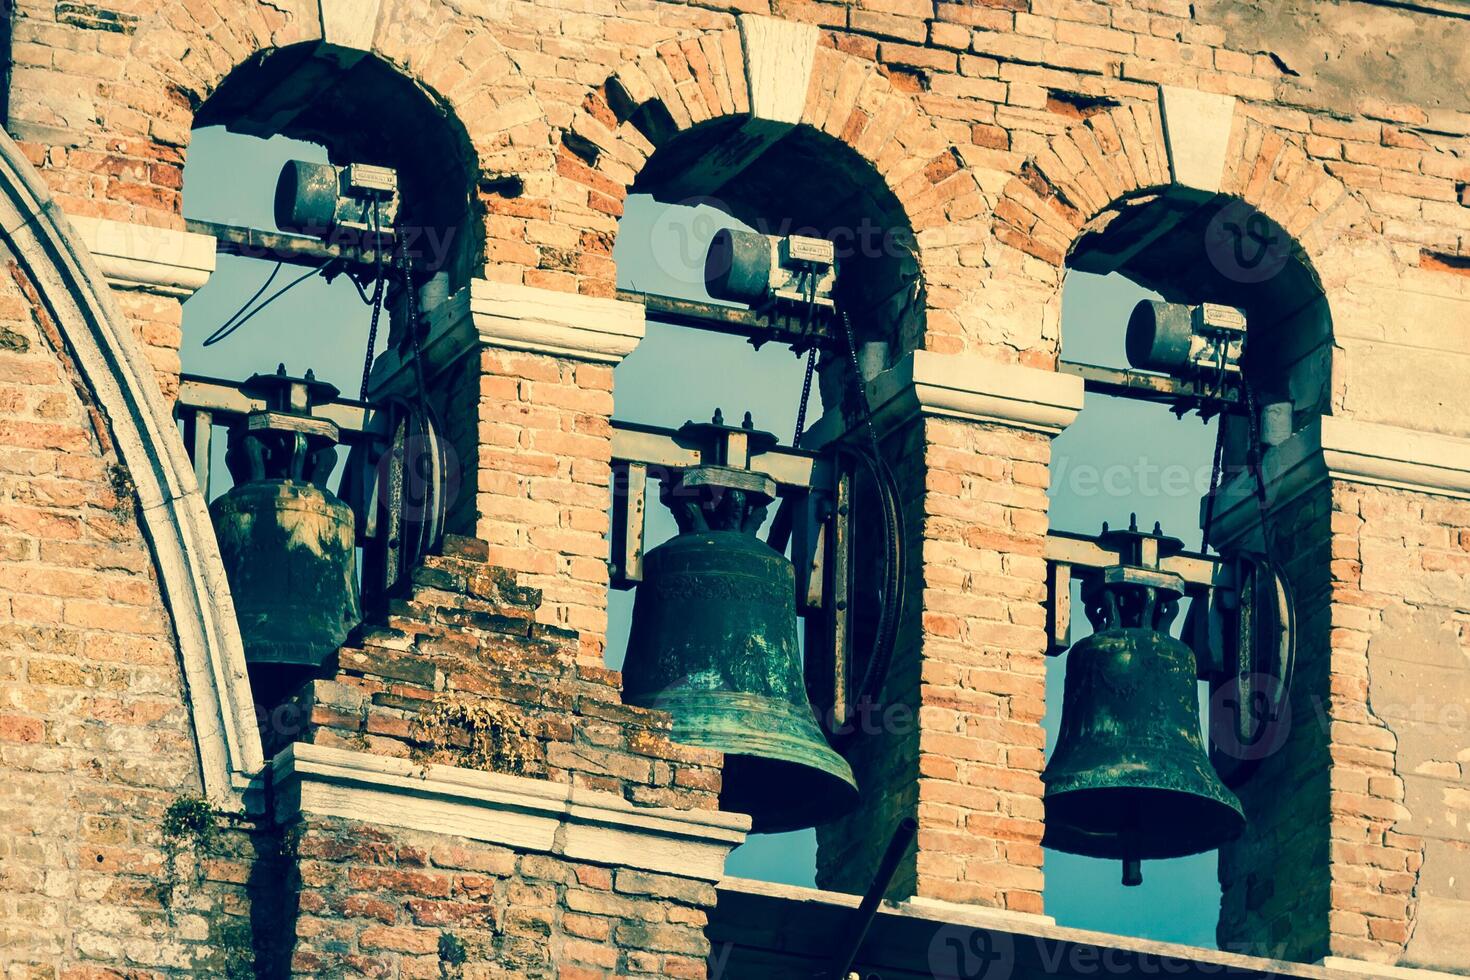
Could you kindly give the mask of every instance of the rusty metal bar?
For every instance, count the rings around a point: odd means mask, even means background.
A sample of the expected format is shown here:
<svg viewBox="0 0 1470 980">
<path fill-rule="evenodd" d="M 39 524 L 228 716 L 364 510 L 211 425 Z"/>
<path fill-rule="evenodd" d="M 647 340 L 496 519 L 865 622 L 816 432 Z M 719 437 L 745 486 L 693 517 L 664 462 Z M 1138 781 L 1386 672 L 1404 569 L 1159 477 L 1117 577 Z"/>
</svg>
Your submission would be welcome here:
<svg viewBox="0 0 1470 980">
<path fill-rule="evenodd" d="M 876 871 L 873 881 L 854 915 L 854 923 L 850 934 L 832 961 L 832 966 L 827 976 L 832 980 L 848 980 L 850 970 L 859 953 L 876 916 L 883 897 L 892 881 L 899 864 L 912 844 L 918 829 L 918 821 L 912 817 L 907 817 L 899 822 Z"/>
<path fill-rule="evenodd" d="M 1200 382 L 1147 372 L 1107 367 L 1063 360 L 1058 363 L 1057 372 L 1083 378 L 1085 391 L 1094 393 L 1132 399 L 1167 403 L 1194 402 L 1222 406 L 1240 405 L 1242 400 L 1238 379 L 1226 378 L 1220 393 L 1213 392 L 1210 386 Z"/>
<path fill-rule="evenodd" d="M 618 290 L 618 299 L 643 304 L 649 320 L 744 337 L 758 343 L 770 341 L 801 346 L 832 341 L 836 336 L 826 318 L 817 316 L 807 325 L 799 315 L 778 315 L 706 301 L 692 300 L 631 290 Z"/>
<path fill-rule="evenodd" d="M 610 583 L 613 588 L 622 589 L 632 588 L 643 580 L 643 563 L 648 466 L 643 463 L 628 463 L 614 468 L 614 487 L 610 573 Z"/>
<path fill-rule="evenodd" d="M 379 259 L 373 249 L 365 247 L 345 247 L 339 244 L 330 244 L 311 237 L 269 231 L 243 226 L 190 219 L 185 222 L 188 231 L 216 238 L 216 252 L 269 260 L 302 266 L 320 266 L 339 260 L 349 265 L 376 268 Z M 391 255 L 384 254 L 383 265 L 391 265 Z"/>
<path fill-rule="evenodd" d="M 185 444 L 191 458 L 198 486 L 207 502 L 210 496 L 211 468 L 212 464 L 211 447 L 213 416 L 211 412 L 204 410 L 194 410 L 183 414 Z"/>
</svg>

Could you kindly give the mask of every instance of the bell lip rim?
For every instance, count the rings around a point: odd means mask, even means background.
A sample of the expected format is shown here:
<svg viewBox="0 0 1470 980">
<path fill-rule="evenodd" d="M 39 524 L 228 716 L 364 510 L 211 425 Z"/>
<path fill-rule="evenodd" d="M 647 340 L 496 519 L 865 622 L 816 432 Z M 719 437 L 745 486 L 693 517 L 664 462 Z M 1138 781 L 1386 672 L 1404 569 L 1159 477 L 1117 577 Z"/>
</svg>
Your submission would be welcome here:
<svg viewBox="0 0 1470 980">
<path fill-rule="evenodd" d="M 801 766 L 811 772 L 808 778 L 817 778 L 823 783 L 810 794 L 810 802 L 786 812 L 798 815 L 796 820 L 784 820 L 773 824 L 759 819 L 747 810 L 726 805 L 726 791 L 722 788 L 720 795 L 720 807 L 722 811 L 744 813 L 752 818 L 752 825 L 748 833 L 764 835 L 784 833 L 815 828 L 840 820 L 854 811 L 861 800 L 861 794 L 855 782 L 851 783 L 837 774 L 799 763 L 786 763 Z M 819 819 L 810 819 L 808 815 L 815 815 Z"/>
<path fill-rule="evenodd" d="M 1044 829 L 1041 844 L 1044 848 L 1101 860 L 1122 860 L 1128 858 L 1143 860 L 1167 860 L 1207 853 L 1241 837 L 1248 823 L 1241 805 L 1198 794 L 1190 794 L 1192 798 L 1209 804 L 1216 818 L 1208 828 L 1219 832 L 1198 834 L 1183 839 L 1189 843 L 1183 848 L 1162 852 L 1145 847 L 1136 848 L 1134 853 L 1124 855 L 1118 843 L 1123 836 L 1117 832 L 1089 830 L 1057 819 L 1050 806 L 1057 798 L 1092 792 L 1104 792 L 1121 789 L 1139 789 L 1162 793 L 1181 793 L 1186 791 L 1155 787 L 1083 787 L 1046 794 L 1042 801 L 1047 808 L 1043 821 Z M 1161 839 L 1156 834 L 1139 834 L 1136 839 L 1146 841 Z M 1191 827 L 1200 827 L 1196 821 Z"/>
<path fill-rule="evenodd" d="M 1135 790 L 1162 793 L 1186 794 L 1194 798 L 1216 804 L 1232 812 L 1241 819 L 1245 819 L 1244 807 L 1237 794 L 1228 788 L 1217 775 L 1216 780 L 1225 791 L 1223 796 L 1177 786 L 1167 786 L 1137 782 L 1129 782 L 1126 775 L 1121 775 L 1114 784 L 1103 786 L 1082 786 L 1054 788 L 1057 777 L 1049 780 L 1044 772 L 1040 778 L 1045 788 L 1043 799 L 1047 801 L 1081 793 L 1099 793 L 1117 790 Z"/>
<path fill-rule="evenodd" d="M 712 732 L 709 726 L 692 727 L 680 721 L 681 711 L 675 711 L 670 701 L 679 701 L 680 707 L 705 701 L 724 701 L 737 692 L 719 691 L 682 692 L 675 698 L 655 697 L 640 701 L 629 698 L 625 690 L 624 701 L 636 706 L 668 713 L 674 717 L 669 739 L 678 744 L 735 755 L 776 760 L 829 773 L 858 792 L 858 784 L 850 764 L 830 743 L 810 707 L 804 712 L 789 702 L 769 697 L 772 708 L 800 730 L 800 736 L 773 731 L 745 732 L 738 739 L 752 748 L 769 747 L 762 755 L 751 751 L 732 751 L 699 739 L 699 732 Z M 826 767 L 811 765 L 814 754 Z"/>
</svg>

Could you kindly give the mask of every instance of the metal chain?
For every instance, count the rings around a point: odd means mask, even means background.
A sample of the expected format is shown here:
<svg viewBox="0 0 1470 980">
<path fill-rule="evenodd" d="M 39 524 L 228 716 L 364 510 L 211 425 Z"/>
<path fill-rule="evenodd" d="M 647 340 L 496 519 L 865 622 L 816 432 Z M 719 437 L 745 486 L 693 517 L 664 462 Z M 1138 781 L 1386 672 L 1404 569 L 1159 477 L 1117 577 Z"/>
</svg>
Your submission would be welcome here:
<svg viewBox="0 0 1470 980">
<path fill-rule="evenodd" d="M 1209 491 L 1205 499 L 1205 511 L 1202 526 L 1202 540 L 1200 549 L 1203 554 L 1208 551 L 1217 494 L 1222 482 L 1225 441 L 1225 416 L 1222 412 L 1217 418 L 1217 430 L 1213 458 Z"/>
<path fill-rule="evenodd" d="M 372 311 L 361 384 L 359 400 L 366 402 L 368 397 L 370 376 L 385 293 L 385 280 L 382 263 L 382 234 L 379 204 L 375 197 L 373 204 L 373 213 L 375 240 L 374 250 L 376 283 L 372 299 Z"/>
<path fill-rule="evenodd" d="M 793 448 L 800 448 L 806 425 L 806 419 L 817 359 L 817 347 L 814 343 L 809 349 L 792 444 Z M 816 275 L 814 271 L 808 271 L 805 276 L 806 307 L 804 313 L 803 335 L 809 336 L 814 313 L 816 288 Z"/>
</svg>

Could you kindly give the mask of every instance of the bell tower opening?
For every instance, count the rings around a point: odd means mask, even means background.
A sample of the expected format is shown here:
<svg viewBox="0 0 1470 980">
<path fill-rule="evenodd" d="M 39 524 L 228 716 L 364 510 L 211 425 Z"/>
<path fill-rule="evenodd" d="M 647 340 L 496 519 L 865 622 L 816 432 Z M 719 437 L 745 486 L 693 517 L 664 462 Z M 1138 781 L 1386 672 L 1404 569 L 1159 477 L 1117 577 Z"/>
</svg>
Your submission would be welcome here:
<svg viewBox="0 0 1470 980">
<path fill-rule="evenodd" d="M 347 466 L 348 450 L 376 454 L 387 415 L 376 397 L 368 402 L 368 372 L 379 354 L 406 341 L 411 294 L 420 308 L 469 280 L 481 250 L 472 153 L 466 133 L 433 96 L 376 56 L 310 43 L 261 52 L 236 68 L 198 108 L 184 175 L 184 215 L 190 229 L 217 239 L 217 272 L 183 307 L 182 388 L 177 414 L 214 517 L 258 706 L 270 711 L 331 658 L 362 618 L 362 603 L 378 604 L 386 581 L 376 523 L 380 500 L 365 488 L 372 465 Z M 293 734 L 263 725 L 267 751 Z M 255 531 L 276 526 L 285 536 L 271 544 Z M 303 520 L 333 533 L 302 537 Z M 302 635 L 278 635 L 287 622 Z"/>
<path fill-rule="evenodd" d="M 1089 388 L 1077 421 L 1053 442 L 1050 496 L 1052 533 L 1084 535 L 1160 527 L 1159 549 L 1218 556 L 1221 545 L 1209 498 L 1212 488 L 1252 468 L 1262 452 L 1329 410 L 1331 331 L 1326 303 L 1310 264 L 1280 226 L 1238 199 L 1166 193 L 1143 193 L 1119 202 L 1084 228 L 1069 257 L 1061 305 L 1062 370 L 1082 374 Z M 1112 591 L 1073 577 L 1068 590 L 1072 610 L 1069 644 L 1049 660 L 1047 682 L 1047 769 L 1046 909 L 1060 924 L 1193 945 L 1215 946 L 1225 872 L 1218 847 L 1237 838 L 1242 811 L 1247 835 L 1262 811 L 1252 805 L 1263 778 L 1236 780 L 1215 770 L 1220 748 L 1211 741 L 1212 681 L 1204 677 L 1198 623 L 1207 621 L 1208 594 L 1197 589 L 1168 600 L 1179 607 L 1156 625 L 1170 668 L 1137 678 L 1138 662 L 1109 660 L 1123 624 L 1102 605 Z M 1169 860 L 1130 861 L 1127 842 L 1099 847 L 1082 829 L 1106 823 L 1110 793 L 1135 805 L 1159 790 L 1135 790 L 1124 770 L 1135 763 L 1149 769 L 1148 785 L 1169 786 L 1167 797 L 1147 804 L 1159 816 L 1176 804 L 1223 815 L 1215 833 L 1193 838 L 1201 819 L 1168 818 L 1192 826 L 1156 826 L 1133 850 L 1182 855 Z M 1245 330 L 1234 368 L 1200 340 L 1213 315 L 1225 328 Z M 1213 303 L 1221 309 L 1194 312 L 1193 328 L 1176 321 L 1175 354 L 1161 354 L 1161 315 L 1180 316 Z M 1160 751 L 1160 715 L 1167 705 L 1187 737 Z M 1091 754 L 1104 730 L 1123 734 L 1100 761 Z M 1069 808 L 1080 789 L 1093 791 L 1086 816 Z M 1130 678 L 1143 684 L 1134 698 L 1117 694 Z M 1124 827 L 1148 827 L 1144 814 L 1132 810 Z"/>
<path fill-rule="evenodd" d="M 870 165 L 845 144 L 799 124 L 753 159 L 722 167 L 739 155 L 720 151 L 739 142 L 742 119 L 718 119 L 675 134 L 662 127 L 648 106 L 640 117 L 659 147 L 634 182 L 615 239 L 618 286 L 626 294 L 655 294 L 720 305 L 747 325 L 692 329 L 692 320 L 661 314 L 650 300 L 646 339 L 615 371 L 616 423 L 677 428 L 687 420 L 705 428 L 718 408 L 724 425 L 740 428 L 748 411 L 754 444 L 773 434 L 777 451 L 807 467 L 820 458 L 809 433 L 817 421 L 849 401 L 851 358 L 833 307 L 846 311 L 868 371 L 880 371 L 922 335 L 924 308 L 917 247 L 901 208 Z M 750 726 L 792 731 L 800 763 L 785 761 L 786 751 L 772 745 L 741 750 L 726 744 L 727 778 L 732 784 L 751 784 L 730 762 L 766 772 L 770 800 L 782 794 L 808 801 L 801 815 L 756 800 L 756 831 L 795 826 L 802 829 L 754 835 L 729 858 L 730 875 L 808 886 L 816 884 L 816 832 L 810 827 L 837 815 L 833 807 L 843 795 L 855 797 L 847 764 L 828 743 L 807 701 L 815 664 L 831 658 L 825 636 L 811 625 L 814 610 L 803 610 L 804 625 L 798 630 L 789 579 L 769 605 L 784 607 L 791 624 L 762 630 L 767 639 L 793 628 L 788 638 L 750 656 L 746 665 L 726 664 L 728 677 L 779 660 L 782 677 L 723 692 L 728 703 L 756 695 L 764 709 L 745 712 Z M 772 249 L 768 276 L 777 277 L 793 241 L 829 242 L 837 264 L 835 285 L 796 277 L 791 297 L 763 297 L 750 304 L 718 299 L 705 286 L 711 242 L 725 229 L 746 233 L 745 248 Z M 616 575 L 609 605 L 608 664 L 624 670 L 625 699 L 639 697 L 649 671 L 636 636 L 648 599 L 627 586 L 618 591 Z M 804 567 L 788 504 L 805 506 L 809 487 L 773 482 L 768 510 L 755 524 L 754 553 L 779 555 L 786 569 Z M 643 555 L 664 554 L 690 537 L 673 512 L 649 492 Z M 871 490 L 860 476 L 858 509 L 872 513 Z M 827 480 L 827 463 L 817 461 L 811 480 Z M 749 731 L 731 736 L 744 745 L 761 740 Z M 812 792 L 820 780 L 830 781 L 830 790 Z M 688 480 L 668 473 L 668 487 Z M 830 284 L 836 291 L 830 302 L 821 294 Z M 723 805 L 741 806 L 727 791 Z M 759 604 L 753 592 L 741 608 Z"/>
</svg>

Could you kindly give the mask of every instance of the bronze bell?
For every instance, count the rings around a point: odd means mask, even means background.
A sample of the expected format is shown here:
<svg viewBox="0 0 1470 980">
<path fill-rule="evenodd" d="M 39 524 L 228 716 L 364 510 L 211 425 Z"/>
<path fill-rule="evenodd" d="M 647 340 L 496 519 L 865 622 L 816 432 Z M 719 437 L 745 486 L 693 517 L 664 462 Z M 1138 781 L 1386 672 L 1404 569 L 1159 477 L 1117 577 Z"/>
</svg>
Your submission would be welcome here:
<svg viewBox="0 0 1470 980">
<path fill-rule="evenodd" d="M 336 462 L 337 427 L 331 421 L 311 416 L 311 407 L 336 398 L 337 388 L 316 380 L 310 370 L 304 378 L 288 377 L 282 365 L 275 375 L 255 375 L 242 386 L 247 394 L 266 401 L 266 409 L 250 413 L 230 434 L 226 462 L 236 485 L 209 507 L 249 664 L 315 668 L 332 656 L 361 619 L 356 567 L 353 512 L 324 486 Z"/>
<path fill-rule="evenodd" d="M 1124 563 L 1104 569 L 1083 585 L 1084 606 L 1095 632 L 1071 647 L 1066 670 L 1062 717 L 1056 743 L 1044 773 L 1046 824 L 1043 846 L 1082 855 L 1124 861 L 1124 884 L 1140 884 L 1139 861 L 1179 857 L 1208 851 L 1237 836 L 1245 825 L 1241 804 L 1214 771 L 1202 740 L 1197 689 L 1198 668 L 1193 650 L 1168 634 L 1183 592 L 1183 581 L 1158 567 L 1158 559 L 1181 550 L 1179 539 L 1138 532 L 1135 525 L 1126 531 L 1103 532 L 1101 543 L 1121 549 Z"/>
<path fill-rule="evenodd" d="M 644 556 L 643 582 L 637 589 L 623 676 L 625 702 L 671 713 L 674 742 L 723 751 L 721 808 L 751 815 L 753 832 L 771 833 L 810 827 L 841 815 L 857 803 L 856 785 L 849 764 L 826 742 L 805 691 L 802 652 L 797 639 L 795 572 L 790 561 L 756 536 L 777 489 L 770 477 L 741 468 L 706 464 L 662 483 L 661 500 L 672 509 L 681 533 Z M 680 434 L 690 438 L 742 431 L 753 455 L 775 444 L 774 436 L 752 430 L 724 427 L 717 415 L 714 425 L 685 425 Z"/>
</svg>

